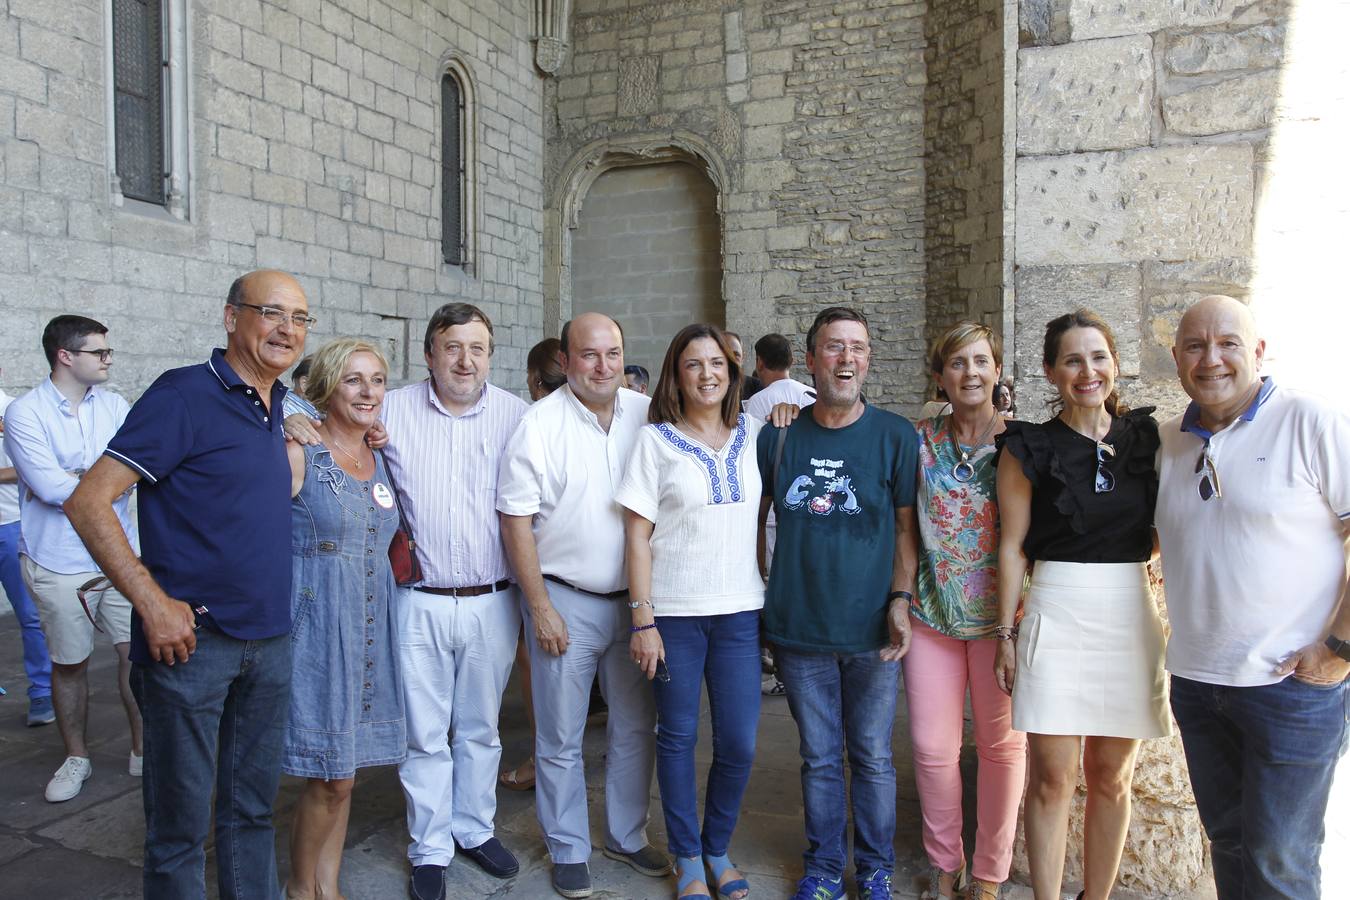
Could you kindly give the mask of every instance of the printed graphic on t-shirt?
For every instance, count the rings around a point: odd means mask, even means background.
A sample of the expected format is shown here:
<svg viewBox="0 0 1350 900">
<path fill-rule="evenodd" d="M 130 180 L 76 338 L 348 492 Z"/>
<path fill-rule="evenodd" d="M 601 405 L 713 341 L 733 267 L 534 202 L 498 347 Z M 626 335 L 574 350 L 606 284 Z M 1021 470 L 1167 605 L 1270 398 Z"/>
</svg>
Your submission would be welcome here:
<svg viewBox="0 0 1350 900">
<path fill-rule="evenodd" d="M 845 468 L 845 461 L 825 458 L 810 458 L 810 464 L 813 468 L 811 473 L 797 476 L 789 486 L 784 496 L 784 505 L 793 510 L 806 506 L 812 514 L 824 516 L 829 515 L 837 508 L 846 514 L 857 515 L 862 509 L 853 490 L 852 479 L 841 471 Z"/>
</svg>

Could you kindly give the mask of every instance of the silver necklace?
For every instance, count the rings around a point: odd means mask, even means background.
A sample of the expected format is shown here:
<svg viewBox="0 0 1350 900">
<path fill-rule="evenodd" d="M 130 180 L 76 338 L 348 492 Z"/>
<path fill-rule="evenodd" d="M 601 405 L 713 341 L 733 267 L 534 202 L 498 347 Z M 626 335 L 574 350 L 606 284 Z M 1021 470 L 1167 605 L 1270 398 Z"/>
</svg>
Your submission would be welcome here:
<svg viewBox="0 0 1350 900">
<path fill-rule="evenodd" d="M 955 418 L 954 414 L 948 417 L 949 436 L 953 451 L 961 458 L 951 469 L 952 477 L 960 483 L 965 484 L 974 479 L 976 473 L 974 466 L 970 461 L 970 452 L 962 449 L 957 439 Z M 972 451 L 976 450 L 987 442 L 998 417 L 998 413 L 995 409 L 984 431 L 972 447 Z"/>
</svg>

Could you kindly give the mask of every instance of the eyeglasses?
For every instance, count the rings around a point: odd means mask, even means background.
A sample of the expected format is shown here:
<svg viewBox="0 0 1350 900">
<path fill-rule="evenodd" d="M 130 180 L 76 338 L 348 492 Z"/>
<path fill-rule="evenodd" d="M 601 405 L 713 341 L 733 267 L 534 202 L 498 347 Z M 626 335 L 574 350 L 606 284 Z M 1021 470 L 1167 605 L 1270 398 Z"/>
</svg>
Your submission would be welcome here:
<svg viewBox="0 0 1350 900">
<path fill-rule="evenodd" d="M 240 302 L 233 305 L 240 307 L 246 307 L 254 310 L 269 324 L 274 326 L 281 325 L 288 317 L 293 326 L 300 329 L 310 329 L 318 320 L 304 312 L 287 313 L 287 311 L 279 308 Z"/>
<path fill-rule="evenodd" d="M 110 348 L 104 348 L 102 349 L 85 349 L 69 351 L 67 352 L 86 354 L 97 355 L 101 362 L 107 363 L 112 358 L 114 351 Z"/>
<path fill-rule="evenodd" d="M 664 683 L 669 683 L 671 680 L 671 676 L 664 659 L 658 658 L 655 673 L 655 678 Z"/>
<path fill-rule="evenodd" d="M 862 342 L 847 343 L 840 341 L 830 341 L 822 344 L 822 349 L 825 354 L 833 356 L 842 355 L 846 349 L 855 357 L 867 357 L 870 352 L 870 345 Z"/>
<path fill-rule="evenodd" d="M 1200 455 L 1197 459 L 1194 472 L 1202 476 L 1197 484 L 1199 495 L 1204 502 L 1216 497 L 1222 499 L 1222 493 L 1217 469 L 1210 451 L 1210 445 L 1206 443 Z"/>
<path fill-rule="evenodd" d="M 1105 442 L 1097 441 L 1096 446 L 1097 467 L 1095 476 L 1094 489 L 1096 493 L 1108 493 L 1114 490 L 1115 484 L 1115 476 L 1105 465 L 1107 458 L 1113 458 L 1115 454 L 1114 448 Z"/>
</svg>

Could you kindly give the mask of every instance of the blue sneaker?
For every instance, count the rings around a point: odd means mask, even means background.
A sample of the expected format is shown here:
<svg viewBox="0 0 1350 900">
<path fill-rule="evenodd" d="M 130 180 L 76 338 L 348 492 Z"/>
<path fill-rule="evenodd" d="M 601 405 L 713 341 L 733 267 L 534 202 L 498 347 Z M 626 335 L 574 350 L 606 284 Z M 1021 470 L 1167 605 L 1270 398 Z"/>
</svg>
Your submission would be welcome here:
<svg viewBox="0 0 1350 900">
<path fill-rule="evenodd" d="M 820 875 L 807 875 L 799 881 L 797 890 L 791 900 L 840 900 L 846 896 L 842 878 L 831 879 Z"/>
<path fill-rule="evenodd" d="M 55 722 L 55 714 L 50 695 L 31 698 L 26 721 L 27 727 L 37 727 Z"/>
<path fill-rule="evenodd" d="M 888 900 L 892 897 L 891 884 L 891 874 L 882 870 L 875 870 L 868 875 L 857 878 L 858 900 Z"/>
</svg>

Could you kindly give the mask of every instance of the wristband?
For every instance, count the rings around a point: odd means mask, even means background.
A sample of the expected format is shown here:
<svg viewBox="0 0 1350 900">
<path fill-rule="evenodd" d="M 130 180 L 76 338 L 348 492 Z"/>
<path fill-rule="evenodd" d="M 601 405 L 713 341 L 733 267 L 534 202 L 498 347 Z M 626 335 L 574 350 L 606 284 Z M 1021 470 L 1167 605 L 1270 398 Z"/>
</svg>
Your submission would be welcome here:
<svg viewBox="0 0 1350 900">
<path fill-rule="evenodd" d="M 642 631 L 655 628 L 657 627 L 656 623 L 655 622 L 640 626 L 631 626 L 630 631 L 635 634 Z"/>
<path fill-rule="evenodd" d="M 911 592 L 904 590 L 891 591 L 887 596 L 887 601 L 888 603 L 897 599 L 902 599 L 909 603 L 913 601 L 913 595 Z"/>
<path fill-rule="evenodd" d="M 1015 640 L 1018 635 L 1018 626 L 997 625 L 994 629 L 994 636 L 996 640 L 1004 641 Z"/>
</svg>

